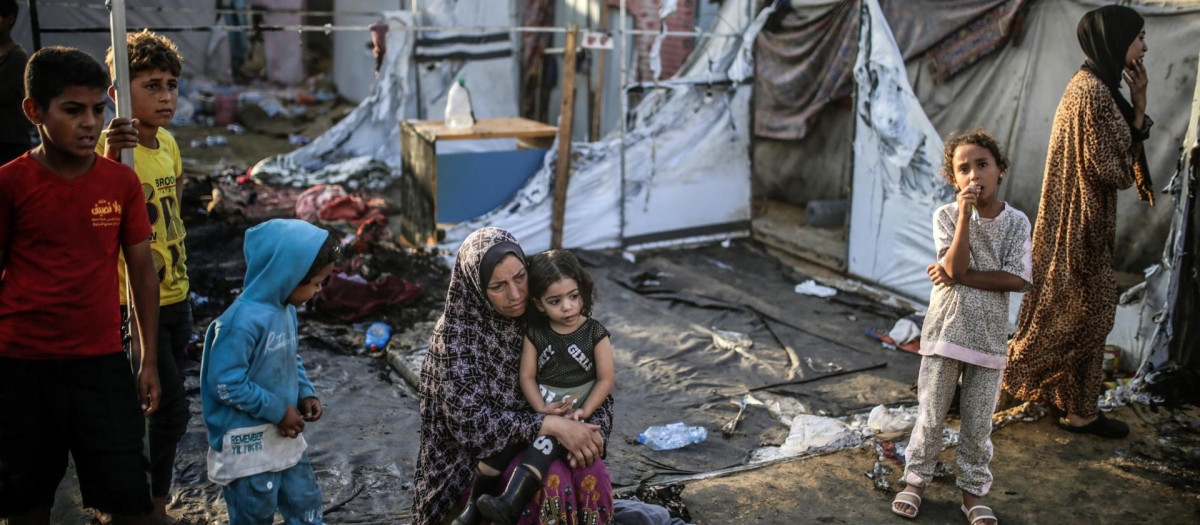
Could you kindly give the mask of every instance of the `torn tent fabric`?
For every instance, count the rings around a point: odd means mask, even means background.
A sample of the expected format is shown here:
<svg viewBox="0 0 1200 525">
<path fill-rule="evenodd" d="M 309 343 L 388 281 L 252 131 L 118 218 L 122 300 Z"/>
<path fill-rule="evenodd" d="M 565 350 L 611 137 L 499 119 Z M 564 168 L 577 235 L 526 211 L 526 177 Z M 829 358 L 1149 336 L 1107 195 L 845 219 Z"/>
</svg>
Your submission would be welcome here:
<svg viewBox="0 0 1200 525">
<path fill-rule="evenodd" d="M 779 10 L 768 23 L 756 42 L 755 98 L 755 132 L 757 136 L 785 140 L 798 140 L 805 137 L 818 113 L 831 102 L 849 96 L 854 89 L 852 72 L 858 47 L 860 1 L 841 0 L 816 7 L 803 6 Z M 931 66 L 939 77 L 948 77 L 1003 46 L 1011 37 L 1027 0 L 970 0 L 955 2 L 931 2 L 927 0 L 881 0 L 880 8 L 905 59 L 911 59 L 927 51 L 931 51 Z"/>
</svg>

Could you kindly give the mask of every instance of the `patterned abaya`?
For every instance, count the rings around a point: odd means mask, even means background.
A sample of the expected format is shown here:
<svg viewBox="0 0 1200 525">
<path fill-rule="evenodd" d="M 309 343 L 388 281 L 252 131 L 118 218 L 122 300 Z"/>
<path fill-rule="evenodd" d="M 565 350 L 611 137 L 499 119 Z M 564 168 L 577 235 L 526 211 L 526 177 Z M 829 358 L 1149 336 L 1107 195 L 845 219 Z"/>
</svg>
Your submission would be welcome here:
<svg viewBox="0 0 1200 525">
<path fill-rule="evenodd" d="M 521 321 L 500 315 L 492 308 L 480 279 L 480 263 L 490 248 L 502 242 L 518 242 L 508 231 L 489 227 L 475 231 L 463 242 L 453 268 L 443 316 L 438 320 L 423 367 L 420 387 L 421 443 L 414 486 L 414 525 L 438 525 L 461 500 L 471 483 L 473 467 L 481 459 L 495 456 L 511 444 L 528 444 L 537 436 L 544 416 L 531 411 L 521 392 L 518 378 L 524 328 Z M 571 470 L 561 461 L 556 461 L 545 474 L 542 492 L 535 496 L 518 523 L 602 524 L 610 521 L 612 502 L 611 482 L 602 460 L 589 467 Z M 601 426 L 606 440 L 612 425 L 612 401 L 610 396 L 588 422 Z"/>
</svg>

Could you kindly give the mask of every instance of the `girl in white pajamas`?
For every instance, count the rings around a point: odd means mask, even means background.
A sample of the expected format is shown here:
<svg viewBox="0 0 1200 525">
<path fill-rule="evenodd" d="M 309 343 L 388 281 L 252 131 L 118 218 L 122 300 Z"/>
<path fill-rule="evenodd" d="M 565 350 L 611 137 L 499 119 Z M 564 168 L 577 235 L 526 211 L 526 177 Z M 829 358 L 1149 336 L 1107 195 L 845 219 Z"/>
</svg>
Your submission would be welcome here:
<svg viewBox="0 0 1200 525">
<path fill-rule="evenodd" d="M 924 490 L 933 478 L 933 471 L 942 450 L 943 421 L 961 378 L 961 432 L 957 455 L 958 475 L 957 484 L 963 494 L 963 511 L 971 525 L 993 525 L 997 521 L 991 509 L 981 503 L 993 480 L 988 465 L 992 457 L 991 422 L 1006 360 L 1008 292 L 1025 290 L 1032 278 L 1030 222 L 1023 213 L 996 198 L 997 188 L 1009 164 L 995 139 L 985 131 L 952 134 L 945 143 L 943 175 L 956 188 L 957 200 L 934 211 L 933 226 L 937 260 L 926 268 L 934 287 L 922 333 L 920 353 L 923 357 L 918 380 L 919 412 L 906 454 L 905 489 L 897 495 L 891 507 L 894 513 L 910 518 L 916 517 Z"/>
</svg>

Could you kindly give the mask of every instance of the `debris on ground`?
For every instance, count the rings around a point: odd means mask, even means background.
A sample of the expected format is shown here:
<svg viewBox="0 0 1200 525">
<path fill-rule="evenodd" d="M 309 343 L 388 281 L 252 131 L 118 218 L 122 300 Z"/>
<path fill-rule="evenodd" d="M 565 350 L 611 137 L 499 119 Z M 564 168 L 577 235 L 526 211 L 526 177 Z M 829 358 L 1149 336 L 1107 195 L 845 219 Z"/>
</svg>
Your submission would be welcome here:
<svg viewBox="0 0 1200 525">
<path fill-rule="evenodd" d="M 817 284 L 815 281 L 811 279 L 796 285 L 794 289 L 795 293 L 819 297 L 831 297 L 837 294 L 837 290 L 830 287 Z"/>
</svg>

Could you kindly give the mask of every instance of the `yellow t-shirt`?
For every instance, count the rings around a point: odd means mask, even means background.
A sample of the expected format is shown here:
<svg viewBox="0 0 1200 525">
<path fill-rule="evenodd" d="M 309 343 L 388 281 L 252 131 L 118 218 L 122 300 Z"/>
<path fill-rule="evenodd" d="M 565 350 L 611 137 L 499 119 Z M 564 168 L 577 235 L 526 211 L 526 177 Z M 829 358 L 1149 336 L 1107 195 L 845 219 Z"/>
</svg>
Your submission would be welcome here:
<svg viewBox="0 0 1200 525">
<path fill-rule="evenodd" d="M 163 128 L 159 128 L 156 135 L 159 147 L 155 150 L 138 144 L 134 152 L 135 171 L 141 181 L 152 231 L 151 238 L 152 257 L 160 282 L 160 305 L 174 304 L 186 300 L 189 289 L 184 241 L 186 233 L 180 214 L 176 187 L 178 178 L 182 175 L 182 162 L 178 146 L 172 135 Z M 119 259 L 118 269 L 121 303 L 125 304 L 127 299 L 125 285 L 125 265 L 123 254 Z M 99 139 L 96 150 L 103 156 L 106 139 L 106 130 Z"/>
</svg>

